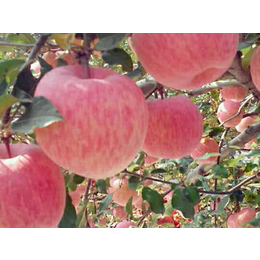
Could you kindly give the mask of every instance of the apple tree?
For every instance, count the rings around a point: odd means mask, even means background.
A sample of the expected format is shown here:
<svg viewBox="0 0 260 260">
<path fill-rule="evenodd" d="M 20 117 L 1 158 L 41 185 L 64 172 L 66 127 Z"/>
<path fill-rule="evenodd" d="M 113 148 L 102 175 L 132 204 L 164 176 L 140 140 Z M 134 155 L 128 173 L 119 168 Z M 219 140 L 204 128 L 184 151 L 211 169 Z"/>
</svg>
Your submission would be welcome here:
<svg viewBox="0 0 260 260">
<path fill-rule="evenodd" d="M 0 38 L 0 182 L 0 227 L 114 228 L 221 228 L 260 227 L 259 163 L 260 127 L 259 117 L 260 81 L 260 50 L 259 46 L 260 33 L 185 34 L 173 33 L 59 33 L 46 34 L 34 33 L 1 33 Z"/>
</svg>

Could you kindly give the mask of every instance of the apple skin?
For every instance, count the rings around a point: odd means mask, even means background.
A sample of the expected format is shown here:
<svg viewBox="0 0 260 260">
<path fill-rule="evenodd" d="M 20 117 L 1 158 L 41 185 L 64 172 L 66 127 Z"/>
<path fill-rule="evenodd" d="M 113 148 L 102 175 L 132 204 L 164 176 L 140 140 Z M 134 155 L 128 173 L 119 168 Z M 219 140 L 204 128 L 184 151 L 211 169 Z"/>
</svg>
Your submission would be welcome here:
<svg viewBox="0 0 260 260">
<path fill-rule="evenodd" d="M 226 100 L 220 104 L 218 108 L 217 115 L 218 118 L 221 123 L 235 115 L 239 109 L 240 105 L 240 103 L 236 101 Z M 225 127 L 234 127 L 240 123 L 243 117 L 244 113 L 244 111 L 241 111 L 239 115 L 229 121 L 224 124 Z"/>
<path fill-rule="evenodd" d="M 198 108 L 191 100 L 183 96 L 178 96 L 160 100 L 162 99 L 147 100 L 149 116 L 149 124 L 147 134 L 142 149 L 151 156 L 158 158 L 164 158 L 168 159 L 173 158 L 181 158 L 191 153 L 199 144 L 202 137 L 203 129 L 203 120 Z"/>
<path fill-rule="evenodd" d="M 220 92 L 221 95 L 224 100 L 226 100 L 239 101 L 239 102 L 243 100 L 246 96 L 247 91 L 244 87 L 240 86 L 229 86 L 231 87 L 226 87 L 221 89 Z"/>
<path fill-rule="evenodd" d="M 144 68 L 154 79 L 167 87 L 174 89 L 194 89 L 211 82 L 220 77 L 230 66 L 236 54 L 239 37 L 238 33 L 182 33 L 133 33 L 131 38 L 133 46 L 133 49 Z"/>
<path fill-rule="evenodd" d="M 114 217 L 123 219 L 124 218 L 128 215 L 127 214 L 124 210 L 124 207 L 123 206 L 119 206 L 114 208 L 113 209 L 113 213 Z"/>
<path fill-rule="evenodd" d="M 136 208 L 142 210 L 142 201 L 143 203 L 142 195 L 139 195 L 137 199 L 135 200 L 134 205 Z M 144 201 L 144 205 L 147 210 L 149 207 L 149 203 L 146 201 Z"/>
<path fill-rule="evenodd" d="M 148 126 L 148 117 L 147 104 L 141 91 L 133 81 L 108 69 L 100 68 L 89 68 L 90 77 L 85 79 L 85 72 L 82 66 L 78 65 L 72 65 L 56 68 L 47 73 L 39 83 L 36 89 L 35 96 L 43 96 L 51 101 L 56 107 L 65 120 L 60 122 L 56 122 L 44 128 L 36 128 L 35 131 L 37 141 L 45 153 L 56 163 L 66 169 L 85 177 L 95 179 L 102 179 L 113 176 L 125 169 L 134 158 L 141 147 L 144 141 Z"/>
<path fill-rule="evenodd" d="M 256 214 L 255 210 L 251 208 L 243 208 L 242 210 L 236 213 L 231 214 L 228 218 L 227 223 L 227 227 L 230 228 L 243 228 L 243 225 L 254 218 Z M 249 225 L 248 224 L 247 228 L 253 228 L 253 226 Z"/>
<path fill-rule="evenodd" d="M 57 67 L 57 63 L 56 56 L 55 52 L 52 52 L 51 51 L 44 53 L 44 55 L 42 57 L 48 64 L 54 68 Z"/>
<path fill-rule="evenodd" d="M 257 49 L 254 53 L 250 62 L 250 69 L 253 83 L 254 83 L 256 87 L 260 92 L 260 49 L 258 46 Z"/>
<path fill-rule="evenodd" d="M 153 164 L 159 159 L 151 156 L 147 156 L 145 159 L 144 165 L 146 166 L 149 165 Z"/>
<path fill-rule="evenodd" d="M 207 153 L 218 153 L 219 151 L 219 146 L 217 142 L 214 139 L 210 138 L 204 138 L 206 139 L 202 139 L 202 141 L 191 154 L 191 157 L 194 159 L 201 157 Z M 218 156 L 214 156 L 207 159 L 204 159 L 197 161 L 197 164 L 201 165 L 203 164 L 207 164 L 216 161 L 217 157 Z"/>
<path fill-rule="evenodd" d="M 115 189 L 113 192 L 113 197 L 112 197 L 114 202 L 121 206 L 125 206 L 130 198 L 133 197 L 132 199 L 132 203 L 135 204 L 138 199 L 139 199 L 137 191 L 133 190 L 132 190 L 128 187 L 128 183 L 127 179 L 122 179 L 121 182 L 120 186 L 116 188 Z"/>
<path fill-rule="evenodd" d="M 133 222 L 125 220 L 123 220 L 123 221 L 118 223 L 116 226 L 116 228 L 129 228 L 131 226 L 135 226 L 135 224 Z"/>
<path fill-rule="evenodd" d="M 255 118 L 253 117 L 246 117 L 242 119 L 238 125 L 235 126 L 237 127 L 235 127 L 238 132 L 242 132 L 250 125 L 254 123 Z"/>
<path fill-rule="evenodd" d="M 63 215 L 66 198 L 64 179 L 59 167 L 50 160 L 41 150 L 37 145 L 31 144 L 10 144 L 12 158 L 8 158 L 5 146 L 0 143 L 0 180 L 1 184 L 0 189 L 0 228 L 52 228 L 57 227 Z"/>
</svg>

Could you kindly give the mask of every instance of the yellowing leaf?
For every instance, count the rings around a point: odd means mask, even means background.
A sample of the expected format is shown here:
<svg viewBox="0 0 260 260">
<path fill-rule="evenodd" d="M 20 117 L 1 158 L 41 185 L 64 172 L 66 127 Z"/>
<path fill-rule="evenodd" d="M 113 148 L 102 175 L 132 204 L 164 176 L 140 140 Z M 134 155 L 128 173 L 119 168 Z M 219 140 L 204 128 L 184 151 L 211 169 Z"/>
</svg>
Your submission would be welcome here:
<svg viewBox="0 0 260 260">
<path fill-rule="evenodd" d="M 54 33 L 52 36 L 52 37 L 56 42 L 58 46 L 64 49 L 70 49 L 71 44 L 74 42 L 75 38 L 75 33 Z"/>
<path fill-rule="evenodd" d="M 1 119 L 5 112 L 5 111 L 14 104 L 18 102 L 19 100 L 13 96 L 9 94 L 1 96 L 0 97 L 0 117 Z"/>
</svg>

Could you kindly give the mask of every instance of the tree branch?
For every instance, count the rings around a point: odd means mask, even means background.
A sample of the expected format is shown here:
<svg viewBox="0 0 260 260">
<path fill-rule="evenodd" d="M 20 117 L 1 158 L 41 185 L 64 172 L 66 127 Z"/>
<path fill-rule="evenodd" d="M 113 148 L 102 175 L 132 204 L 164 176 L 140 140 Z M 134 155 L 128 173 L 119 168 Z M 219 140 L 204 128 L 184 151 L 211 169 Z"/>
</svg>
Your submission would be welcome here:
<svg viewBox="0 0 260 260">
<path fill-rule="evenodd" d="M 234 139 L 227 143 L 227 144 L 223 149 L 221 153 L 220 160 L 221 161 L 228 157 L 230 154 L 235 152 L 237 150 L 229 146 L 238 146 L 242 148 L 248 142 L 255 138 L 257 133 L 260 133 L 260 123 L 256 123 L 256 124 L 251 125 L 245 129 L 242 133 L 238 134 Z M 189 183 L 187 184 L 195 182 L 202 175 L 203 175 L 213 168 L 217 163 L 218 162 L 213 162 L 213 163 L 201 165 L 192 170 L 187 176 L 185 182 Z"/>
<path fill-rule="evenodd" d="M 30 48 L 34 47 L 34 44 L 24 44 L 16 43 L 4 42 L 0 41 L 0 46 L 10 46 L 17 47 L 26 48 Z"/>
<path fill-rule="evenodd" d="M 35 44 L 29 55 L 26 60 L 24 64 L 20 67 L 19 72 L 23 71 L 26 68 L 34 61 L 34 59 L 40 50 L 43 45 L 44 45 L 48 38 L 51 34 L 44 34 L 44 36 L 43 34 Z"/>
</svg>

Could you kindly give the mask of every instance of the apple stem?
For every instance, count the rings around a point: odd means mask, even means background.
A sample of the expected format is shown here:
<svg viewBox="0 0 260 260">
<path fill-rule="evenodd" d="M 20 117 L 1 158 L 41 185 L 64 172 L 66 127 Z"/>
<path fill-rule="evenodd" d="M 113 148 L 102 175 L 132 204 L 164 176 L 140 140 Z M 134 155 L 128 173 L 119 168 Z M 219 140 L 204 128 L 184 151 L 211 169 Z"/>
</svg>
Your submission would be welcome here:
<svg viewBox="0 0 260 260">
<path fill-rule="evenodd" d="M 90 38 L 87 33 L 83 33 L 83 38 L 84 42 L 83 47 L 85 54 L 82 59 L 82 64 L 84 68 L 85 74 L 85 78 L 91 78 L 89 66 L 89 59 L 91 54 L 90 43 Z"/>
<path fill-rule="evenodd" d="M 5 144 L 7 151 L 9 159 L 10 158 L 12 158 L 10 147 L 9 142 L 9 137 L 4 138 L 2 139 L 4 144 Z"/>
</svg>

